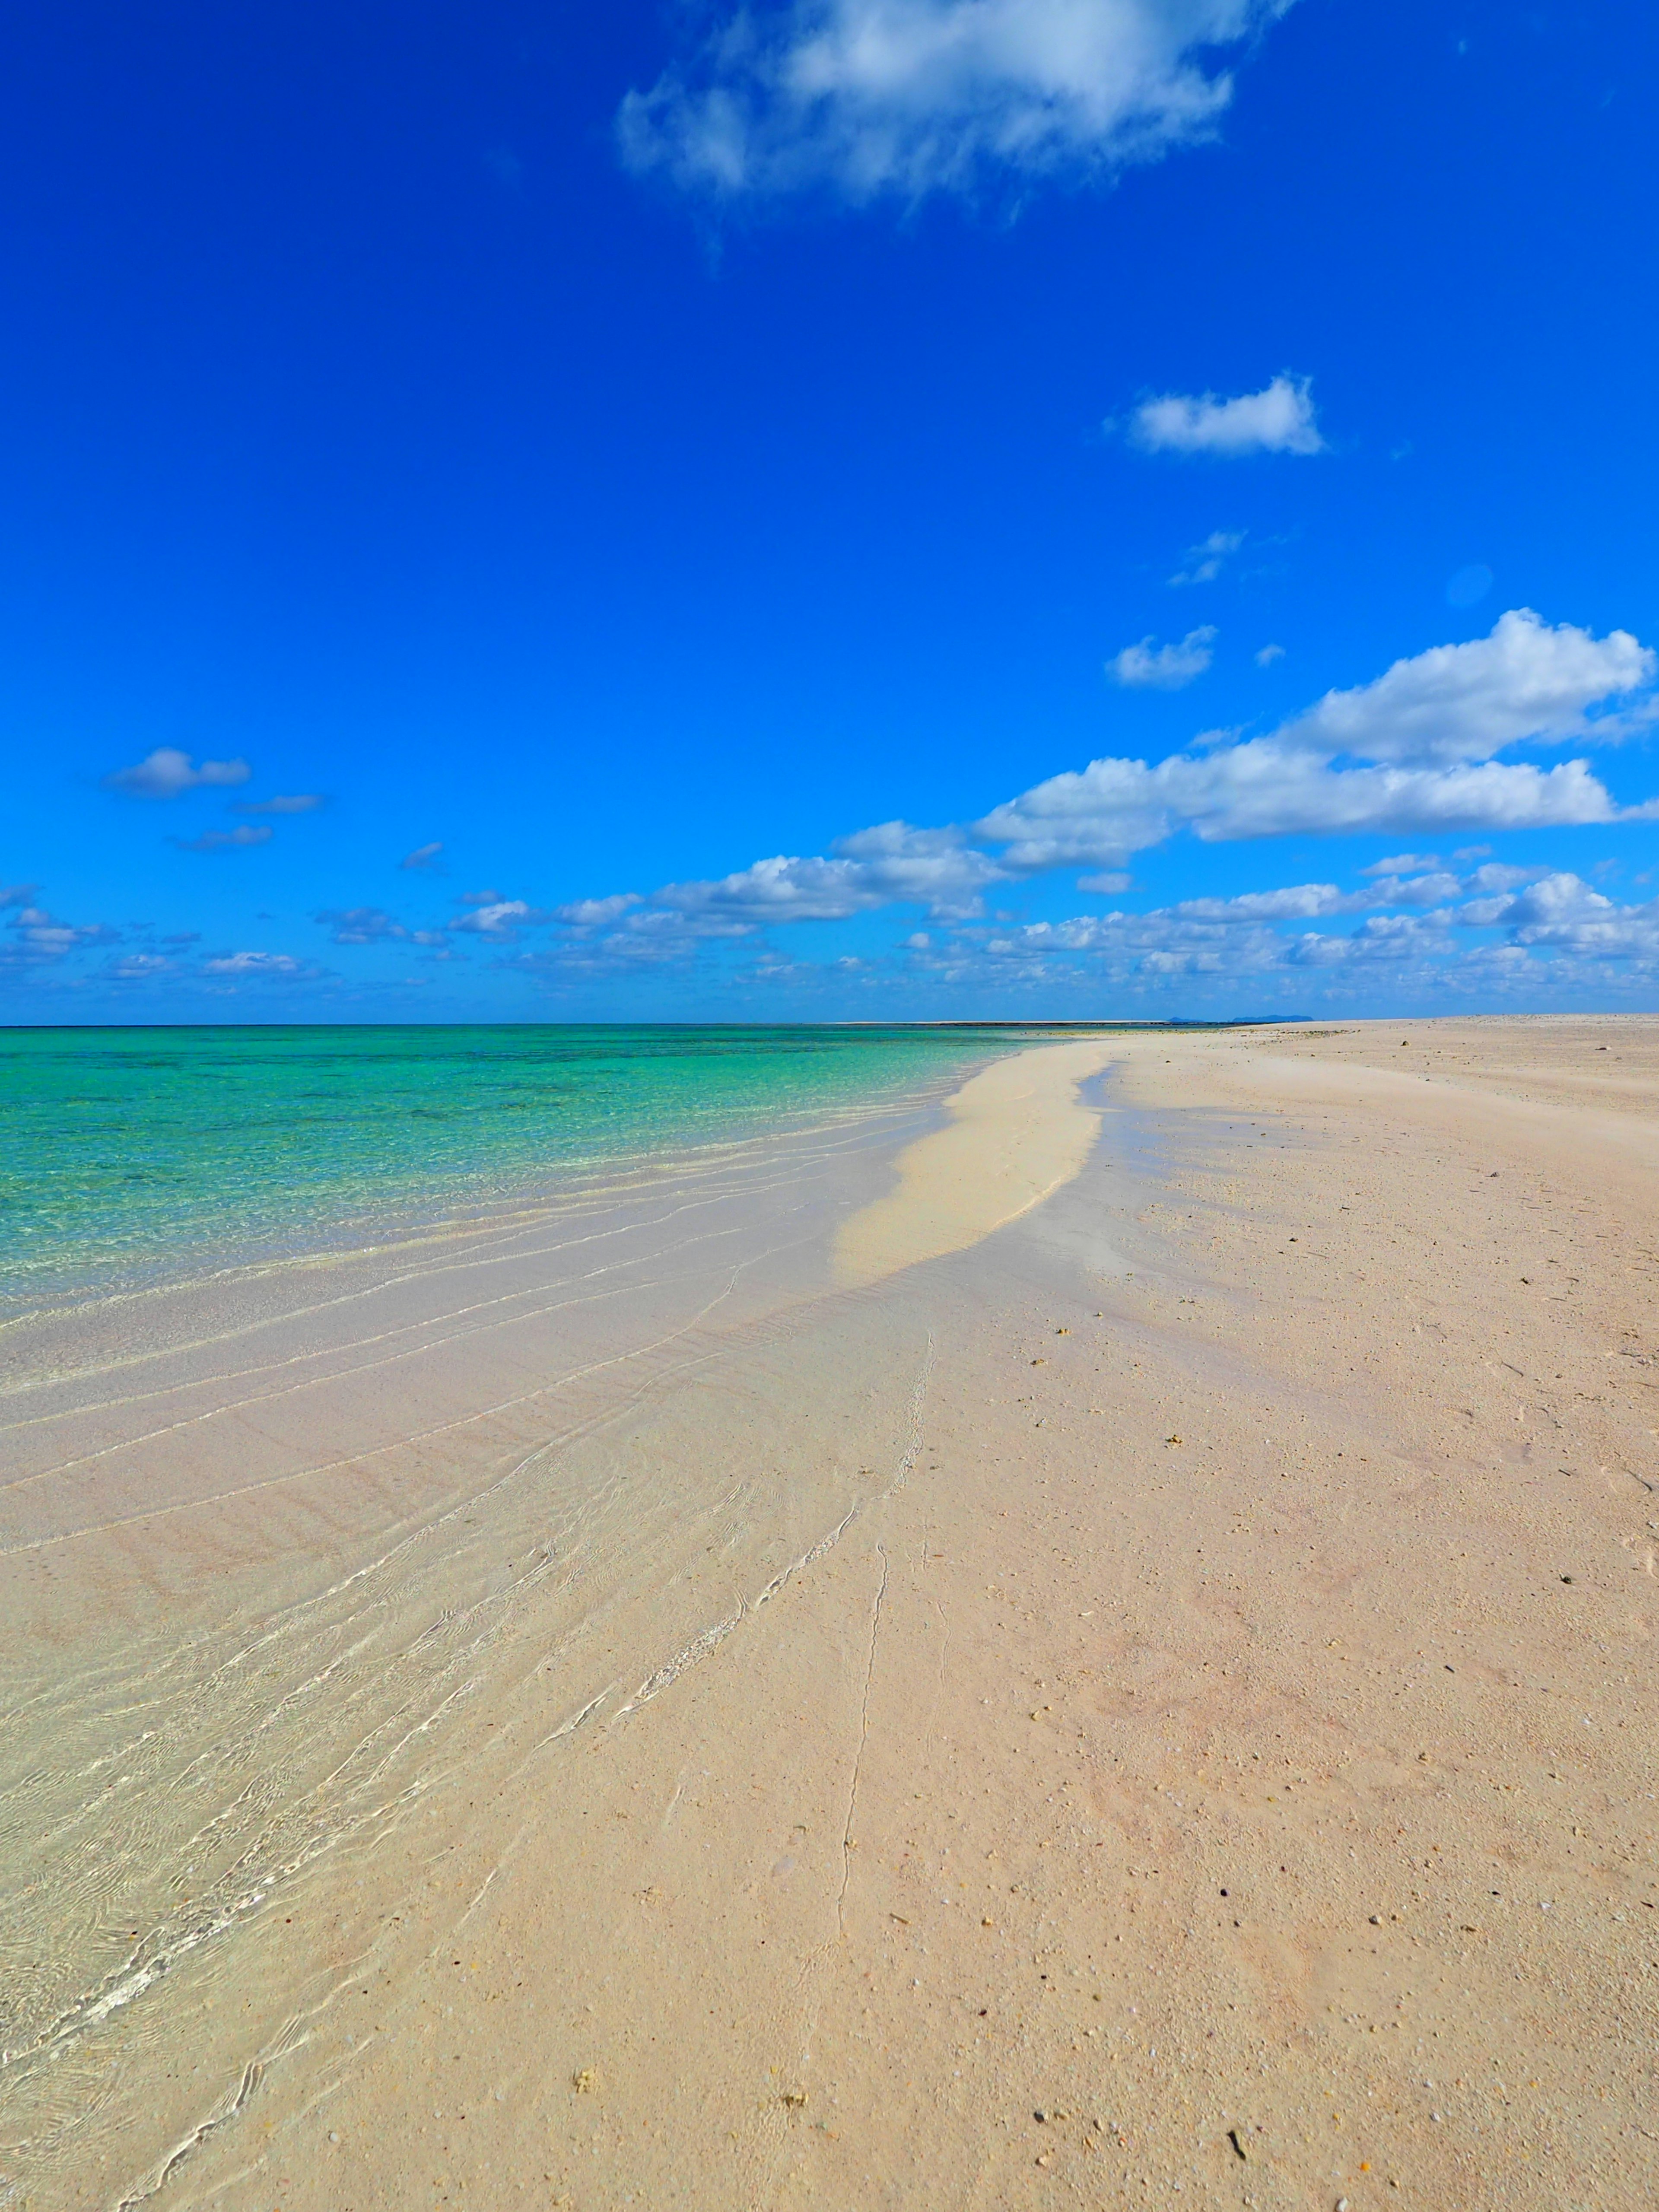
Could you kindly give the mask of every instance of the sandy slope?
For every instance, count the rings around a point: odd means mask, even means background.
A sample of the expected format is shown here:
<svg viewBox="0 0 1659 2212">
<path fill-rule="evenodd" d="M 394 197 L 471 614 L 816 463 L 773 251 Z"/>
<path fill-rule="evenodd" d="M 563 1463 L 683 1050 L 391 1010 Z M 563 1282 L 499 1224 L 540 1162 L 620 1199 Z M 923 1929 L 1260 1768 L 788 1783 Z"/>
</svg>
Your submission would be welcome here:
<svg viewBox="0 0 1659 2212">
<path fill-rule="evenodd" d="M 891 1369 L 857 1442 L 875 1486 L 836 1538 L 635 1709 L 477 1792 L 443 1850 L 375 1908 L 422 1930 L 411 1947 L 343 1952 L 337 1980 L 242 2102 L 161 2184 L 157 2203 L 343 2211 L 419 2203 L 860 2207 L 1197 2204 L 1638 2208 L 1659 2198 L 1659 1886 L 1655 1863 L 1654 1622 L 1659 1611 L 1659 1358 L 1649 1291 L 1659 1215 L 1659 1023 L 1407 1024 L 1133 1042 L 1113 1053 L 1102 1143 L 1073 1181 L 984 1240 L 852 1296 Z"/>
</svg>

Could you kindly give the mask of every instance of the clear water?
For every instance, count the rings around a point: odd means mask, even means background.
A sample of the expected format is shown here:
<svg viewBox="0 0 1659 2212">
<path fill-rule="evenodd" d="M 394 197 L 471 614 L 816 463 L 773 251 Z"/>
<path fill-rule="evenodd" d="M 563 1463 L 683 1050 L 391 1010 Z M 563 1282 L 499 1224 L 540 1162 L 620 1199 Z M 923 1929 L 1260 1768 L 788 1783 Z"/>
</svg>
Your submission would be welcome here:
<svg viewBox="0 0 1659 2212">
<path fill-rule="evenodd" d="M 338 1236 L 526 1197 L 565 1178 L 833 1119 L 942 1087 L 987 1058 L 1054 1031 L 1000 1029 L 491 1025 L 471 1027 L 241 1027 L 0 1030 L 0 1316 L 151 1283 L 187 1268 L 307 1249 Z"/>
</svg>

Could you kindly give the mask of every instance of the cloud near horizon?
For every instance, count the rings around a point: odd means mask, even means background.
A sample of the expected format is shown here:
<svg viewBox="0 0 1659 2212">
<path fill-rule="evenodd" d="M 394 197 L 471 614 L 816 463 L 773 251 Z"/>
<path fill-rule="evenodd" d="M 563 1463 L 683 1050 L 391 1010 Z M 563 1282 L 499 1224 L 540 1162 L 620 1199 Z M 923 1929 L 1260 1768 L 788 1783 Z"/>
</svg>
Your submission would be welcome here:
<svg viewBox="0 0 1659 2212">
<path fill-rule="evenodd" d="M 962 961 L 1013 963 L 1024 975 L 1042 957 L 1106 958 L 1140 975 L 1230 972 L 1444 955 L 1460 930 L 1504 931 L 1507 941 L 1466 957 L 1659 958 L 1659 904 L 1623 908 L 1573 876 L 1490 862 L 1481 845 L 1457 848 L 1467 875 L 1413 843 L 1370 865 L 1357 890 L 1322 882 L 1187 902 L 1146 914 L 1098 914 L 1015 928 L 988 908 L 994 893 L 1048 872 L 1079 869 L 1079 890 L 1111 897 L 1129 888 L 1125 861 L 1182 833 L 1210 844 L 1301 834 L 1425 836 L 1659 819 L 1659 799 L 1621 807 L 1582 755 L 1551 764 L 1494 757 L 1515 746 L 1615 744 L 1649 722 L 1659 659 L 1628 632 L 1593 633 L 1516 608 L 1500 617 L 1487 636 L 1401 659 L 1370 683 L 1334 690 L 1259 738 L 1211 732 L 1158 762 L 1108 755 L 1036 782 L 971 823 L 879 823 L 836 841 L 823 854 L 773 854 L 725 875 L 538 906 L 489 888 L 460 895 L 443 927 L 416 928 L 374 905 L 319 909 L 314 918 L 341 946 L 417 945 L 441 960 L 475 939 L 511 964 L 568 981 L 690 961 L 708 945 L 755 943 L 778 924 L 836 922 L 892 908 L 921 908 L 935 927 L 910 933 L 906 957 L 939 977 L 959 974 Z M 119 933 L 63 924 L 33 904 L 33 886 L 10 886 L 9 963 L 52 962 Z M 204 978 L 296 979 L 325 973 L 283 955 L 236 952 L 177 970 Z M 270 830 L 246 825 L 179 842 L 206 853 L 264 842 Z M 1352 933 L 1285 936 L 1285 924 L 1366 915 Z M 175 971 L 146 967 L 142 945 L 124 972 L 134 981 Z M 780 974 L 779 956 L 756 950 L 752 975 Z M 550 933 L 540 947 L 523 950 L 527 933 Z"/>
<path fill-rule="evenodd" d="M 1108 869 L 1184 831 L 1206 843 L 1311 835 L 1534 829 L 1659 817 L 1659 803 L 1620 809 L 1583 757 L 1549 766 L 1482 757 L 1515 743 L 1617 738 L 1625 728 L 1617 714 L 1592 714 L 1654 681 L 1656 657 L 1624 631 L 1599 639 L 1568 623 L 1552 627 L 1527 609 L 1502 616 L 1489 637 L 1401 659 L 1370 684 L 1331 693 L 1267 736 L 1239 741 L 1206 740 L 1158 763 L 1109 756 L 1039 781 L 970 825 L 924 829 L 894 821 L 842 839 L 823 856 L 775 855 L 722 878 L 579 902 L 543 917 L 580 939 L 584 962 L 684 957 L 696 939 L 744 937 L 773 923 L 838 921 L 891 905 L 917 905 L 946 923 L 973 921 L 994 887 L 1064 867 Z M 1401 901 L 1422 904 L 1456 883 L 1435 866 Z M 1372 886 L 1374 902 L 1393 896 L 1384 882 Z"/>
<path fill-rule="evenodd" d="M 993 185 L 1100 179 L 1212 136 L 1233 94 L 1233 78 L 1217 57 L 1259 36 L 1293 0 L 793 0 L 793 3 L 729 8 L 693 55 L 623 101 L 615 126 L 621 158 L 635 173 L 656 173 L 707 202 L 755 201 L 817 190 L 859 204 L 887 195 L 911 204 L 936 191 L 973 195 Z"/>
</svg>

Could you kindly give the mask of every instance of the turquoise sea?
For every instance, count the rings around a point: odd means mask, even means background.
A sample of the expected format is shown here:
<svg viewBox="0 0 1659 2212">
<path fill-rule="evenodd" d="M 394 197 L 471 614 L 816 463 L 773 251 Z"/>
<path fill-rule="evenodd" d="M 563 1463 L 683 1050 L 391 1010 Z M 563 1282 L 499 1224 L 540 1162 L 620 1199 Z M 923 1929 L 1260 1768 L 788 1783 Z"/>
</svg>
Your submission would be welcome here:
<svg viewBox="0 0 1659 2212">
<path fill-rule="evenodd" d="M 246 1027 L 0 1030 L 0 1315 L 144 1285 L 186 1269 L 290 1252 L 398 1224 L 511 1202 L 653 1155 L 673 1156 L 839 1119 L 939 1088 L 1000 1052 L 1057 1034 L 1043 1029 L 486 1025 L 472 1027 Z"/>
</svg>

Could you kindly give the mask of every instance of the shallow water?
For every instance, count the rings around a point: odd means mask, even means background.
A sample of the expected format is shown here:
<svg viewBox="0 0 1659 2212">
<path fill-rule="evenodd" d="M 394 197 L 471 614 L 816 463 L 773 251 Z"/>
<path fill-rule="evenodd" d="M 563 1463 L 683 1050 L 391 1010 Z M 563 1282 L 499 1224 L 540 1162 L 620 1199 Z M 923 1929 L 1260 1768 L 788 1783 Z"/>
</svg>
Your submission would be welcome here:
<svg viewBox="0 0 1659 2212">
<path fill-rule="evenodd" d="M 833 1122 L 875 1103 L 950 1082 L 992 1054 L 1048 1033 L 1006 1029 L 505 1025 L 15 1030 L 0 1031 L 0 1318 L 52 1301 L 150 1284 L 225 1256 L 278 1255 L 364 1237 L 447 1211 L 494 1207 L 632 1162 Z"/>
<path fill-rule="evenodd" d="M 942 1118 L 942 1095 L 1020 1034 L 640 1033 L 632 1042 L 564 1031 L 533 1036 L 218 1033 L 40 1045 L 29 1109 L 57 1189 L 25 1194 L 41 1237 L 6 1329 L 0 1398 L 0 2202 L 70 2209 L 194 2203 L 199 2152 L 258 2104 L 270 2069 L 304 2079 L 324 2031 L 349 2057 L 356 2015 L 407 1990 L 465 1924 L 471 1890 L 557 1802 L 562 1761 L 635 1720 L 908 1474 L 927 1389 L 933 1322 L 916 1272 L 867 1291 L 837 1288 L 829 1259 L 838 1225 L 891 1187 L 896 1153 Z M 124 1189 L 76 1170 L 77 1149 L 120 1158 L 120 1100 L 167 1174 Z M 449 1080 L 454 1114 L 414 1125 L 397 1102 Z M 52 1088 L 87 1106 L 78 1139 L 45 1128 Z M 220 1067 L 259 1112 L 201 1103 Z M 234 1200 L 216 1214 L 206 1196 L 228 1175 Z"/>
</svg>

